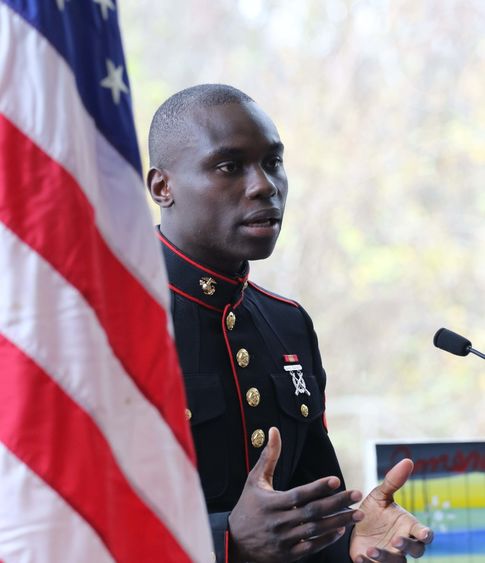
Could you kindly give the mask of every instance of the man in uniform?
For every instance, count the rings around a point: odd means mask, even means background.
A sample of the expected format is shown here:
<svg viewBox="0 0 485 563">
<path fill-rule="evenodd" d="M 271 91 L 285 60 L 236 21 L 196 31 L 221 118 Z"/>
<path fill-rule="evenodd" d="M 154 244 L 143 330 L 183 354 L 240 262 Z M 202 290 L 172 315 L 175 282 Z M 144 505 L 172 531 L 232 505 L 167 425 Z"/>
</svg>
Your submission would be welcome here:
<svg viewBox="0 0 485 563">
<path fill-rule="evenodd" d="M 198 467 L 211 521 L 218 562 L 282 562 L 301 561 L 327 563 L 382 561 L 393 563 L 405 561 L 407 554 L 420 558 L 433 533 L 392 502 L 392 494 L 408 479 L 413 463 L 406 459 L 392 469 L 383 484 L 366 497 L 359 510 L 347 508 L 362 498 L 359 491 L 345 491 L 338 462 L 323 421 L 325 376 L 311 319 L 298 303 L 271 293 L 249 281 L 249 261 L 269 257 L 280 232 L 287 193 L 287 180 L 283 164 L 283 146 L 274 123 L 247 94 L 226 85 L 200 85 L 181 91 L 170 98 L 156 111 L 149 134 L 150 168 L 147 181 L 153 199 L 161 208 L 161 225 L 158 233 L 164 252 L 170 284 L 175 335 L 188 398 L 187 416 L 191 425 L 197 453 Z"/>
</svg>

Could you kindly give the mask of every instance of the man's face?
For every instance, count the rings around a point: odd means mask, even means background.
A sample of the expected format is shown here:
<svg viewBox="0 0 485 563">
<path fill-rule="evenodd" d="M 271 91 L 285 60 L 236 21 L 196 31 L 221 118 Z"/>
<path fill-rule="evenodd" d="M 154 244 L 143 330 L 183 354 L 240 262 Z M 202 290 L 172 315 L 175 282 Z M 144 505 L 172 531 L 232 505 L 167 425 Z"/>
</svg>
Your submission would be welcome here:
<svg viewBox="0 0 485 563">
<path fill-rule="evenodd" d="M 254 103 L 235 103 L 194 110 L 189 118 L 188 140 L 174 150 L 174 157 L 167 172 L 167 185 L 173 199 L 172 205 L 166 209 L 162 224 L 163 232 L 181 249 L 200 261 L 226 271 L 238 269 L 243 260 L 253 260 L 265 258 L 271 254 L 280 231 L 287 193 L 287 180 L 283 165 L 283 148 L 276 127 L 267 115 Z"/>
</svg>

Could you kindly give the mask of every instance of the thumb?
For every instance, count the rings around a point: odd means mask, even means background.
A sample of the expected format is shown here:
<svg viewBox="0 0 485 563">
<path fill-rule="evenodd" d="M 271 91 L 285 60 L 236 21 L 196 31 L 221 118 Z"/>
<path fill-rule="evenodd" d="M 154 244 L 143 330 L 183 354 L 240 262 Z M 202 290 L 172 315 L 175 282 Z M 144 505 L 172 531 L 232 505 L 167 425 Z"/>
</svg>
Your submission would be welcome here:
<svg viewBox="0 0 485 563">
<path fill-rule="evenodd" d="M 280 456 L 281 450 L 281 437 L 279 431 L 276 427 L 271 427 L 268 434 L 268 442 L 261 455 L 258 461 L 253 468 L 251 472 L 252 477 L 257 481 L 259 486 L 268 489 L 273 489 L 273 477 L 276 465 Z"/>
<path fill-rule="evenodd" d="M 383 497 L 391 499 L 394 493 L 400 489 L 406 482 L 409 478 L 413 470 L 414 465 L 412 460 L 405 458 L 392 467 L 386 475 L 382 484 L 376 488 L 380 491 Z"/>
</svg>

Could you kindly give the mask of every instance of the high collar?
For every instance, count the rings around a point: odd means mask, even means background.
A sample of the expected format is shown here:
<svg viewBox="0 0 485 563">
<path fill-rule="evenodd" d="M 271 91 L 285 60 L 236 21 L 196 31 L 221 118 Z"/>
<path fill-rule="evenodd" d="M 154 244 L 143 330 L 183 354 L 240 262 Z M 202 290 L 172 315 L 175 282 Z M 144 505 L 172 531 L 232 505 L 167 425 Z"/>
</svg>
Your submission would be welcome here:
<svg viewBox="0 0 485 563">
<path fill-rule="evenodd" d="M 168 240 L 157 228 L 157 235 L 162 244 L 169 281 L 169 287 L 175 292 L 209 309 L 221 312 L 229 305 L 234 309 L 242 302 L 247 283 L 249 272 L 249 262 L 244 263 L 243 271 L 235 275 L 230 275 L 219 272 L 196 261 L 184 253 Z"/>
</svg>

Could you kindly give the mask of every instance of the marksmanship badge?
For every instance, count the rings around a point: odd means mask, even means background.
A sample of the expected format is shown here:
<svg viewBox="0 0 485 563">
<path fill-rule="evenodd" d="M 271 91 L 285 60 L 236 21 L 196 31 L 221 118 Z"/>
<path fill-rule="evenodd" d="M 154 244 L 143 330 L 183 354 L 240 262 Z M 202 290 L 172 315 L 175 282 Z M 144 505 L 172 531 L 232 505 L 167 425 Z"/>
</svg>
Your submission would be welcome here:
<svg viewBox="0 0 485 563">
<path fill-rule="evenodd" d="M 295 388 L 295 395 L 306 394 L 310 397 L 310 393 L 308 390 L 304 379 L 301 365 L 297 363 L 292 364 L 283 366 L 285 370 L 291 375 L 293 384 Z M 298 356 L 294 354 L 290 355 L 284 355 L 283 357 L 285 362 L 298 362 Z"/>
</svg>

